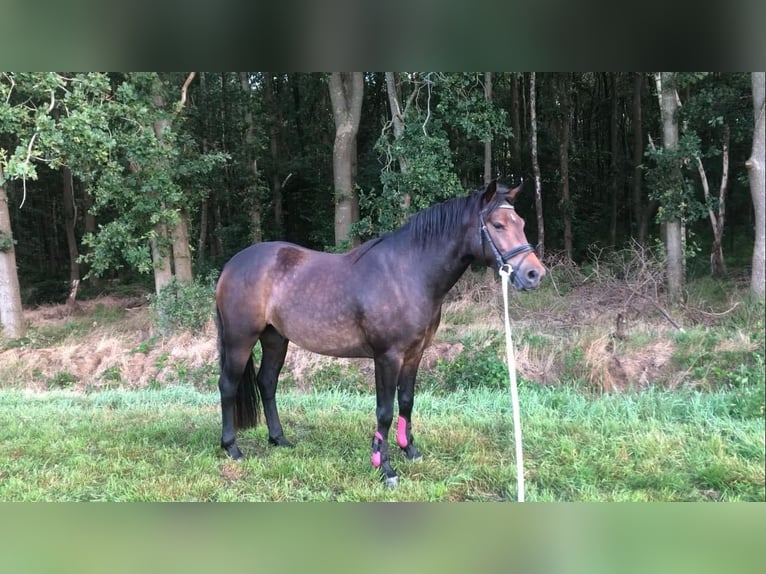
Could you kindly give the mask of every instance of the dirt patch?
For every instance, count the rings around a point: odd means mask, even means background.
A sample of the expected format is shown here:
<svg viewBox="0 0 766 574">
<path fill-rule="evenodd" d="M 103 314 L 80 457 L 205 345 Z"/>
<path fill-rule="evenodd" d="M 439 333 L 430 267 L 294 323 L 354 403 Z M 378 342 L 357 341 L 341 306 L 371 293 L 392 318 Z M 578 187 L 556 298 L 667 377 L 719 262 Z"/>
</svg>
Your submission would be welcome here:
<svg viewBox="0 0 766 574">
<path fill-rule="evenodd" d="M 145 298 L 102 297 L 82 303 L 73 312 L 62 305 L 49 305 L 26 311 L 26 318 L 34 327 L 33 332 L 53 331 L 64 334 L 48 345 L 42 342 L 6 346 L 0 353 L 0 386 L 14 386 L 40 391 L 52 388 L 79 390 L 114 387 L 132 388 L 181 383 L 216 388 L 218 361 L 215 324 L 212 320 L 198 333 L 163 337 L 153 328 Z M 514 328 L 540 334 L 516 341 L 516 361 L 519 372 L 527 380 L 542 384 L 557 384 L 564 379 L 584 379 L 590 386 L 608 393 L 660 384 L 674 387 L 683 378 L 673 371 L 674 342 L 668 333 L 674 328 L 653 309 L 628 302 L 617 295 L 590 288 L 578 291 L 573 303 L 559 311 L 545 310 L 525 312 L 523 322 L 514 322 Z M 432 370 L 441 362 L 451 362 L 465 350 L 463 343 L 454 340 L 468 334 L 477 341 L 496 337 L 503 330 L 494 301 L 467 302 L 474 316 L 468 322 L 463 307 L 450 303 L 445 310 L 443 325 L 434 343 L 424 352 L 420 372 Z M 293 379 L 297 388 L 308 391 L 317 372 L 324 368 L 353 369 L 373 388 L 374 383 L 374 363 L 368 359 L 339 359 L 320 356 L 291 345 L 286 359 L 284 373 Z M 738 350 L 754 344 L 743 335 L 743 339 L 720 342 L 718 350 Z M 619 332 L 618 316 L 627 317 L 625 332 Z M 109 309 L 121 311 L 116 316 L 108 314 Z M 504 356 L 503 349 L 498 349 L 498 356 Z M 533 327 L 524 327 L 528 321 Z"/>
<path fill-rule="evenodd" d="M 145 297 L 120 298 L 107 296 L 79 303 L 75 309 L 69 309 L 64 305 L 46 305 L 25 311 L 25 318 L 31 326 L 27 340 L 0 351 L 0 385 L 35 389 L 64 388 L 79 390 L 116 386 L 131 388 L 182 381 L 194 370 L 212 370 L 217 363 L 215 326 L 212 319 L 200 333 L 161 337 L 152 326 Z M 196 373 L 197 379 L 204 379 L 204 373 Z M 52 338 L 54 342 L 46 345 L 46 337 Z"/>
<path fill-rule="evenodd" d="M 455 359 L 464 349 L 464 345 L 460 343 L 434 342 L 424 353 L 421 362 L 421 369 L 428 370 L 433 369 L 439 361 L 444 361 L 449 362 Z"/>
<path fill-rule="evenodd" d="M 612 352 L 607 365 L 606 375 L 602 381 L 603 389 L 608 392 L 627 389 L 646 388 L 661 381 L 667 386 L 675 386 L 669 374 L 669 363 L 676 347 L 670 341 L 663 339 L 651 343 L 647 346 L 620 354 Z"/>
</svg>

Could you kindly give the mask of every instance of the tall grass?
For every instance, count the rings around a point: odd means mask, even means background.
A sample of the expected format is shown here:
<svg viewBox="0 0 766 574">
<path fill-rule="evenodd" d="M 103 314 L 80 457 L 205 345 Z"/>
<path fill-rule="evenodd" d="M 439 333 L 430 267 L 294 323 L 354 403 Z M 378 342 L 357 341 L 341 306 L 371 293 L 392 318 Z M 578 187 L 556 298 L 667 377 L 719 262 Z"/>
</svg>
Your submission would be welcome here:
<svg viewBox="0 0 766 574">
<path fill-rule="evenodd" d="M 221 457 L 218 447 L 219 418 L 216 394 L 179 386 L 152 391 L 104 391 L 87 395 L 61 391 L 35 395 L 12 389 L 0 393 L 0 500 L 261 501 L 271 500 L 404 501 L 502 501 L 516 498 L 509 396 L 505 390 L 483 388 L 459 389 L 451 393 L 418 392 L 413 431 L 425 457 L 421 463 L 407 463 L 397 451 L 393 458 L 402 478 L 398 490 L 384 489 L 369 463 L 369 439 L 374 426 L 374 396 L 337 390 L 281 393 L 279 400 L 287 435 L 298 443 L 293 450 L 268 447 L 264 427 L 243 433 L 239 441 L 248 459 L 240 465 Z M 660 391 L 589 398 L 571 387 L 545 388 L 522 384 L 521 395 L 528 500 L 537 501 L 577 501 L 764 500 L 764 457 L 763 414 L 734 409 L 735 392 Z"/>
</svg>

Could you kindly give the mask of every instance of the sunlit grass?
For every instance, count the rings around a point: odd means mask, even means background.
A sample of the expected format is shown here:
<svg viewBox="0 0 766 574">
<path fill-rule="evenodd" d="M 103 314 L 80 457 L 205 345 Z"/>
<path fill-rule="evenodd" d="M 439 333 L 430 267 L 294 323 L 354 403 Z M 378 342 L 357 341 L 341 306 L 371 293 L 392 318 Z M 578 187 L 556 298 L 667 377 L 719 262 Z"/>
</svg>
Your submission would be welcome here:
<svg viewBox="0 0 766 574">
<path fill-rule="evenodd" d="M 401 476 L 398 490 L 384 489 L 369 463 L 370 437 L 374 427 L 374 395 L 333 390 L 280 393 L 279 402 L 287 435 L 297 444 L 292 450 L 268 447 L 264 426 L 240 434 L 240 444 L 248 459 L 238 464 L 223 457 L 218 448 L 220 427 L 217 395 L 179 386 L 153 391 L 105 391 L 87 395 L 58 391 L 32 395 L 15 389 L 0 392 L 0 500 L 230 501 L 322 501 L 514 501 L 516 484 L 510 404 L 506 391 L 474 389 L 445 394 L 417 393 L 414 432 L 425 458 L 419 463 L 409 463 L 394 446 L 393 462 Z M 523 385 L 521 392 L 527 497 L 529 501 L 764 500 L 764 418 L 732 411 L 732 396 L 729 392 L 703 393 L 689 390 L 589 397 L 569 387 L 545 388 Z"/>
</svg>

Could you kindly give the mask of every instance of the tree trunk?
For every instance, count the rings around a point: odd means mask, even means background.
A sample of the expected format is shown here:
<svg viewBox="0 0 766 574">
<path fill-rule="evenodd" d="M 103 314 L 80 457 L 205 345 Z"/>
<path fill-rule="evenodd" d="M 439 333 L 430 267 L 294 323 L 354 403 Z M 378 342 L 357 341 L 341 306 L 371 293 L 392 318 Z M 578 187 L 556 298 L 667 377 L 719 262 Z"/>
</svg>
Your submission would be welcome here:
<svg viewBox="0 0 766 574">
<path fill-rule="evenodd" d="M 611 203 L 610 226 L 610 243 L 612 248 L 616 247 L 617 239 L 617 224 L 618 202 L 619 189 L 618 182 L 618 123 L 618 83 L 617 72 L 610 73 L 611 79 L 611 102 L 610 125 L 610 187 Z"/>
<path fill-rule="evenodd" d="M 565 76 L 559 84 L 559 96 L 561 104 L 559 157 L 560 161 L 560 173 L 561 201 L 564 225 L 564 247 L 565 255 L 569 260 L 573 260 L 572 231 L 572 208 L 569 183 L 569 149 L 571 130 L 571 109 L 569 91 L 569 78 Z"/>
<path fill-rule="evenodd" d="M 155 284 L 155 290 L 157 294 L 165 287 L 169 284 L 173 276 L 171 255 L 167 248 L 169 242 L 167 226 L 163 223 L 157 223 L 154 228 L 155 236 L 150 241 L 154 272 Z M 158 145 L 163 146 L 164 132 L 170 127 L 171 123 L 170 119 L 166 118 L 162 118 L 153 122 L 153 130 L 158 141 Z M 161 94 L 155 93 L 153 100 L 155 106 L 159 109 L 164 108 L 164 100 Z M 160 89 L 158 85 L 156 89 Z"/>
<path fill-rule="evenodd" d="M 261 202 L 258 193 L 258 174 L 257 161 L 255 155 L 255 147 L 254 124 L 251 107 L 251 88 L 247 72 L 239 72 L 241 87 L 243 91 L 245 105 L 244 118 L 246 127 L 245 136 L 245 146 L 246 166 L 249 171 L 249 182 L 247 194 L 251 202 L 251 237 L 253 244 L 263 241 Z M 279 177 L 277 171 L 278 152 L 276 146 L 276 128 L 272 127 L 271 132 L 271 139 L 274 180 L 273 195 L 275 199 L 274 207 L 275 211 L 275 220 L 279 230 L 282 226 L 282 216 L 281 191 L 279 187 Z M 270 73 L 266 72 L 264 76 L 265 93 L 268 102 L 271 87 Z M 277 196 L 279 200 L 278 207 L 276 200 Z M 276 122 L 276 117 L 271 119 Z"/>
<path fill-rule="evenodd" d="M 680 217 L 666 222 L 665 231 L 665 240 L 667 256 L 667 275 L 669 299 L 673 302 L 679 302 L 682 298 L 685 280 L 685 265 L 683 243 L 683 226 Z M 679 137 L 678 120 L 678 108 L 675 77 L 675 72 L 661 72 L 661 113 L 663 129 L 663 144 L 666 150 L 675 150 L 678 146 Z M 672 181 L 679 187 L 678 192 L 683 184 L 680 166 L 676 164 L 671 175 Z"/>
<path fill-rule="evenodd" d="M 516 176 L 521 176 L 522 172 L 521 147 L 521 137 L 522 139 L 519 104 L 519 89 L 518 74 L 511 71 L 510 98 L 510 114 L 512 134 L 511 143 L 511 165 L 513 172 Z"/>
<path fill-rule="evenodd" d="M 633 172 L 632 193 L 633 215 L 637 240 L 642 245 L 647 245 L 649 214 L 645 207 L 643 197 L 642 170 L 644 150 L 643 137 L 642 106 L 642 90 L 644 78 L 644 72 L 637 72 L 634 74 L 633 93 Z"/>
<path fill-rule="evenodd" d="M 74 306 L 80 281 L 80 272 L 78 260 L 79 256 L 78 247 L 75 232 L 76 215 L 74 197 L 74 187 L 73 176 L 70 168 L 66 166 L 61 167 L 64 217 L 69 259 L 70 275 L 70 289 L 66 304 L 70 309 Z"/>
<path fill-rule="evenodd" d="M 273 81 L 271 72 L 264 72 L 264 96 L 266 105 L 270 116 L 269 127 L 270 153 L 272 161 L 271 180 L 272 203 L 274 212 L 275 223 L 279 234 L 284 224 L 283 217 L 283 202 L 281 182 L 279 166 L 280 158 L 280 133 L 281 113 L 274 94 Z M 252 125 L 252 116 L 250 116 L 249 125 Z"/>
<path fill-rule="evenodd" d="M 335 194 L 335 244 L 340 245 L 351 239 L 351 226 L 355 222 L 354 215 L 358 210 L 358 196 L 355 187 L 355 168 L 356 140 L 362 108 L 364 81 L 362 72 L 333 72 L 330 77 L 329 88 L 336 130 L 333 151 L 333 175 Z"/>
<path fill-rule="evenodd" d="M 207 198 L 202 201 L 200 213 L 200 224 L 197 247 L 197 259 L 198 263 L 204 260 L 206 255 L 206 243 L 208 227 L 208 222 L 209 202 Z"/>
<path fill-rule="evenodd" d="M 755 120 L 751 155 L 746 164 L 755 214 L 755 238 L 752 261 L 751 290 L 756 297 L 763 301 L 766 293 L 766 275 L 764 269 L 764 264 L 766 257 L 766 181 L 765 172 L 766 168 L 765 145 L 764 140 L 766 136 L 764 102 L 765 85 L 765 72 L 753 72 L 751 76 L 752 85 L 754 116 Z"/>
<path fill-rule="evenodd" d="M 178 213 L 179 220 L 170 231 L 164 223 L 157 224 L 155 228 L 159 241 L 153 240 L 151 247 L 155 271 L 155 286 L 157 293 L 169 283 L 173 276 L 180 282 L 191 282 L 193 278 L 189 243 L 188 222 L 188 214 L 181 208 Z M 160 146 L 165 146 L 164 134 L 171 126 L 171 119 L 163 117 L 153 121 L 153 130 Z M 152 98 L 157 109 L 164 109 L 165 103 L 158 86 L 158 90 Z M 163 243 L 167 238 L 171 239 L 173 260 L 168 252 L 166 255 Z"/>
<path fill-rule="evenodd" d="M 3 172 L 0 164 L 0 323 L 3 335 L 9 338 L 19 338 L 26 335 L 26 324 L 24 319 L 18 277 L 8 201 Z"/>
<path fill-rule="evenodd" d="M 222 236 L 222 225 L 221 200 L 219 194 L 215 193 L 213 197 L 213 233 L 212 250 L 215 258 L 219 259 L 223 256 L 224 250 Z"/>
<path fill-rule="evenodd" d="M 404 136 L 405 124 L 404 118 L 406 109 L 402 110 L 401 101 L 395 75 L 393 72 L 385 72 L 386 87 L 395 140 L 399 139 Z M 406 190 L 402 199 L 402 209 L 404 217 L 408 216 L 411 203 L 411 196 L 410 191 Z M 398 160 L 400 172 L 405 175 L 409 170 L 409 159 L 403 154 L 399 154 L 396 159 Z M 417 92 L 413 90 L 413 96 Z"/>
<path fill-rule="evenodd" d="M 179 282 L 191 282 L 193 279 L 191 254 L 189 246 L 190 244 L 188 214 L 185 210 L 181 210 L 178 215 L 179 219 L 177 223 L 172 230 L 173 264 L 173 269 L 174 275 Z"/>
<path fill-rule="evenodd" d="M 484 164 L 483 177 L 485 186 L 488 185 L 493 178 L 492 167 L 492 140 L 488 138 L 484 142 Z M 484 72 L 484 91 L 485 99 L 488 103 L 492 101 L 492 72 Z"/>
<path fill-rule="evenodd" d="M 531 155 L 535 185 L 535 202 L 537 222 L 537 231 L 538 237 L 537 254 L 539 258 L 543 258 L 545 249 L 544 236 L 544 225 L 543 208 L 541 190 L 541 177 L 538 159 L 537 132 L 536 101 L 536 73 L 531 71 L 530 78 L 529 98 L 530 120 L 530 139 Z"/>
<path fill-rule="evenodd" d="M 725 202 L 728 183 L 729 153 L 730 127 L 726 123 L 723 127 L 722 158 L 722 177 L 719 191 L 717 211 L 709 206 L 708 213 L 713 233 L 713 240 L 710 257 L 711 273 L 713 277 L 727 274 L 722 248 L 722 238 L 725 220 Z M 706 203 L 710 204 L 710 193 L 709 182 L 701 159 L 698 154 L 695 158 L 700 178 Z"/>
<path fill-rule="evenodd" d="M 206 251 L 208 231 L 210 188 L 205 189 L 205 198 L 203 199 L 200 211 L 200 221 L 196 255 L 198 263 L 203 261 L 206 257 Z M 207 107 L 207 89 L 206 72 L 200 72 L 200 87 L 198 103 L 198 108 L 202 116 L 202 150 L 203 154 L 207 154 L 209 149 L 208 140 L 209 125 Z"/>
<path fill-rule="evenodd" d="M 171 257 L 167 250 L 166 245 L 168 241 L 167 230 L 167 226 L 161 223 L 156 225 L 154 229 L 156 236 L 151 238 L 150 243 L 154 272 L 155 286 L 155 290 L 157 294 L 171 282 L 173 275 Z"/>
</svg>

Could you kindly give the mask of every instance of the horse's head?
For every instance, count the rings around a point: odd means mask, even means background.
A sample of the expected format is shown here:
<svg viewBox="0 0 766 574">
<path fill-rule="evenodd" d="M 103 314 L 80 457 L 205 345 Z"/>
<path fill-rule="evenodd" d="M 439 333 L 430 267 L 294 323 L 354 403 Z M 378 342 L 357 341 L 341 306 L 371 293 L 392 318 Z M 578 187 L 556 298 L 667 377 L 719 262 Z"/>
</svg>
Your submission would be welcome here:
<svg viewBox="0 0 766 574">
<path fill-rule="evenodd" d="M 513 189 L 498 184 L 494 179 L 481 195 L 481 204 L 479 216 L 479 240 L 480 244 L 479 257 L 489 266 L 493 266 L 499 270 L 504 267 L 510 272 L 513 286 L 520 290 L 537 288 L 546 271 L 536 255 L 533 246 L 529 244 L 524 232 L 525 221 L 515 212 L 513 201 L 521 189 L 521 185 Z"/>
</svg>

